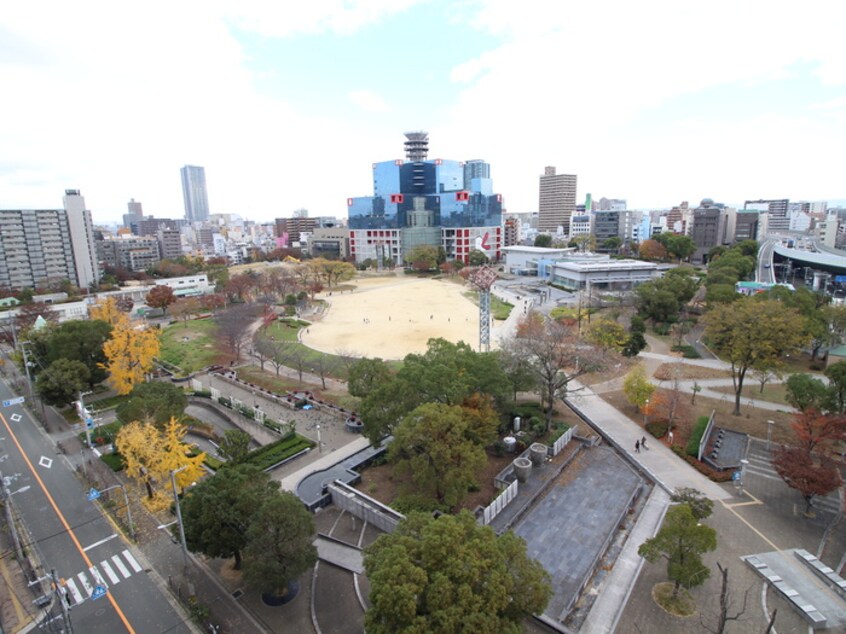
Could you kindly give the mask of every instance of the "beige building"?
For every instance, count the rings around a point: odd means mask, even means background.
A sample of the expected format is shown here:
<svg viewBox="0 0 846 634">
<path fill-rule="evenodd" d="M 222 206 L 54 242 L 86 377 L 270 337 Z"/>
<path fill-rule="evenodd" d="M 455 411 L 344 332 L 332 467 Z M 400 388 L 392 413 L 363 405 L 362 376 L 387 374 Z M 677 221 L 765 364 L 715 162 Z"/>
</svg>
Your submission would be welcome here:
<svg viewBox="0 0 846 634">
<path fill-rule="evenodd" d="M 576 208 L 577 175 L 557 174 L 555 166 L 546 166 L 544 175 L 540 176 L 538 231 L 556 233 L 561 226 L 564 235 L 569 235 L 570 229 L 570 220 Z"/>
</svg>

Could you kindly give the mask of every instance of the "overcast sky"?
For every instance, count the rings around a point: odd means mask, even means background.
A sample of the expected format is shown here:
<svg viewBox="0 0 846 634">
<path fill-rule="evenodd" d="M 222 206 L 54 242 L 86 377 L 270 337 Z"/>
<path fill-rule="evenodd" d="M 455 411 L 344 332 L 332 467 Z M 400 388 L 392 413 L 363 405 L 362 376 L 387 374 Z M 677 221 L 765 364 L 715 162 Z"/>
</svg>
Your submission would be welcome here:
<svg viewBox="0 0 846 634">
<path fill-rule="evenodd" d="M 632 2 L 503 0 L 455 1 L 390 0 L 67 2 L 5 2 L 0 21 L 0 208 L 59 208 L 64 188 L 80 188 L 97 221 L 119 220 L 130 197 L 142 202 L 146 216 L 183 217 L 179 168 L 186 164 L 205 166 L 211 213 L 227 212 L 267 221 L 304 206 L 313 215 L 346 216 L 346 197 L 372 194 L 372 162 L 403 157 L 403 131 L 428 130 L 431 158 L 484 159 L 491 163 L 495 189 L 512 212 L 537 210 L 538 177 L 547 164 L 578 175 L 578 196 L 627 198 L 630 208 L 660 208 L 708 197 L 727 203 L 771 197 L 811 200 L 846 198 L 846 62 L 842 30 L 846 9 L 841 1 Z"/>
</svg>

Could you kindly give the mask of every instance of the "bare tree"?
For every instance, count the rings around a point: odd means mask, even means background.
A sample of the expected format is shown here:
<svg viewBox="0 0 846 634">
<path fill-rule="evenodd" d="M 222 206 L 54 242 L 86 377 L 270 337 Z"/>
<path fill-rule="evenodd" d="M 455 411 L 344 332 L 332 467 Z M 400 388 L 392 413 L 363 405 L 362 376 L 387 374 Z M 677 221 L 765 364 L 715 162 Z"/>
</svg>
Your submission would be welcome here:
<svg viewBox="0 0 846 634">
<path fill-rule="evenodd" d="M 214 318 L 217 326 L 217 333 L 220 340 L 226 347 L 227 351 L 233 355 L 235 360 L 240 359 L 242 349 L 250 334 L 250 328 L 256 316 L 255 306 L 248 304 L 234 304 L 227 309 L 218 313 Z"/>
<path fill-rule="evenodd" d="M 331 374 L 337 365 L 337 358 L 331 355 L 325 354 L 318 354 L 314 360 L 313 369 L 321 379 L 322 387 L 325 391 L 326 387 L 326 379 L 327 375 Z"/>
<path fill-rule="evenodd" d="M 749 588 L 744 592 L 742 604 L 738 610 L 731 614 L 728 613 L 733 607 L 734 603 L 730 595 L 728 576 L 728 568 L 723 568 L 719 562 L 716 562 L 721 575 L 721 589 L 719 599 L 720 610 L 717 619 L 717 624 L 713 627 L 709 626 L 701 616 L 700 623 L 706 630 L 715 634 L 724 634 L 728 622 L 738 620 L 746 611 Z M 772 621 L 770 627 L 767 631 L 771 631 Z M 775 616 L 774 612 L 773 621 Z"/>
<path fill-rule="evenodd" d="M 533 310 L 522 321 L 515 336 L 506 346 L 509 353 L 526 361 L 542 389 L 542 399 L 546 400 L 547 418 L 547 429 L 551 423 L 556 398 L 565 398 L 569 383 L 582 375 L 602 370 L 609 365 L 613 354 L 581 339 L 575 324 L 564 324 L 547 318 Z"/>
</svg>

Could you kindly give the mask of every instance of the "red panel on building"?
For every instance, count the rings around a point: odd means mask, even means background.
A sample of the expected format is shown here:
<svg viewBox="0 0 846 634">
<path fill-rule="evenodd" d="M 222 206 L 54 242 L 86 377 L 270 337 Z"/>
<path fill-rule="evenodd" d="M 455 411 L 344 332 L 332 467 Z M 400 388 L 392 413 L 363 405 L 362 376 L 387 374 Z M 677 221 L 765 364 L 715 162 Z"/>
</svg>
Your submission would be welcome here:
<svg viewBox="0 0 846 634">
<path fill-rule="evenodd" d="M 402 194 L 391 194 L 390 198 L 390 202 L 392 203 L 401 204 L 404 202 L 404 195 Z"/>
<path fill-rule="evenodd" d="M 456 192 L 455 196 L 457 201 L 468 201 L 469 199 L 469 192 L 465 191 L 458 191 L 460 192 Z"/>
</svg>

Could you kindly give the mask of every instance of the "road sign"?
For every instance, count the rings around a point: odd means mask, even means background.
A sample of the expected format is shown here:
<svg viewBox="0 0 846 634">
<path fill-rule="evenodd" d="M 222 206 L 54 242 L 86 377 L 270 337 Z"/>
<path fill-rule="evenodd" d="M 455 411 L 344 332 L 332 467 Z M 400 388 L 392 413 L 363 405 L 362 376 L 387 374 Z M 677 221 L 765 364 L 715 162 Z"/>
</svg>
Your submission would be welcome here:
<svg viewBox="0 0 846 634">
<path fill-rule="evenodd" d="M 742 471 L 734 471 L 732 475 L 732 479 L 733 481 L 737 481 L 741 480 L 742 475 Z"/>
<path fill-rule="evenodd" d="M 5 400 L 2 403 L 3 407 L 7 407 L 24 403 L 25 401 L 25 397 L 18 397 L 13 399 Z"/>
<path fill-rule="evenodd" d="M 94 600 L 98 599 L 106 595 L 107 589 L 102 585 L 96 585 L 90 599 Z"/>
<path fill-rule="evenodd" d="M 86 417 L 85 422 L 86 428 L 90 430 L 94 428 L 94 419 L 90 417 Z"/>
<path fill-rule="evenodd" d="M 101 493 L 98 489 L 94 488 L 91 488 L 87 494 L 87 498 L 89 501 L 93 501 L 98 499 L 101 495 Z"/>
</svg>

